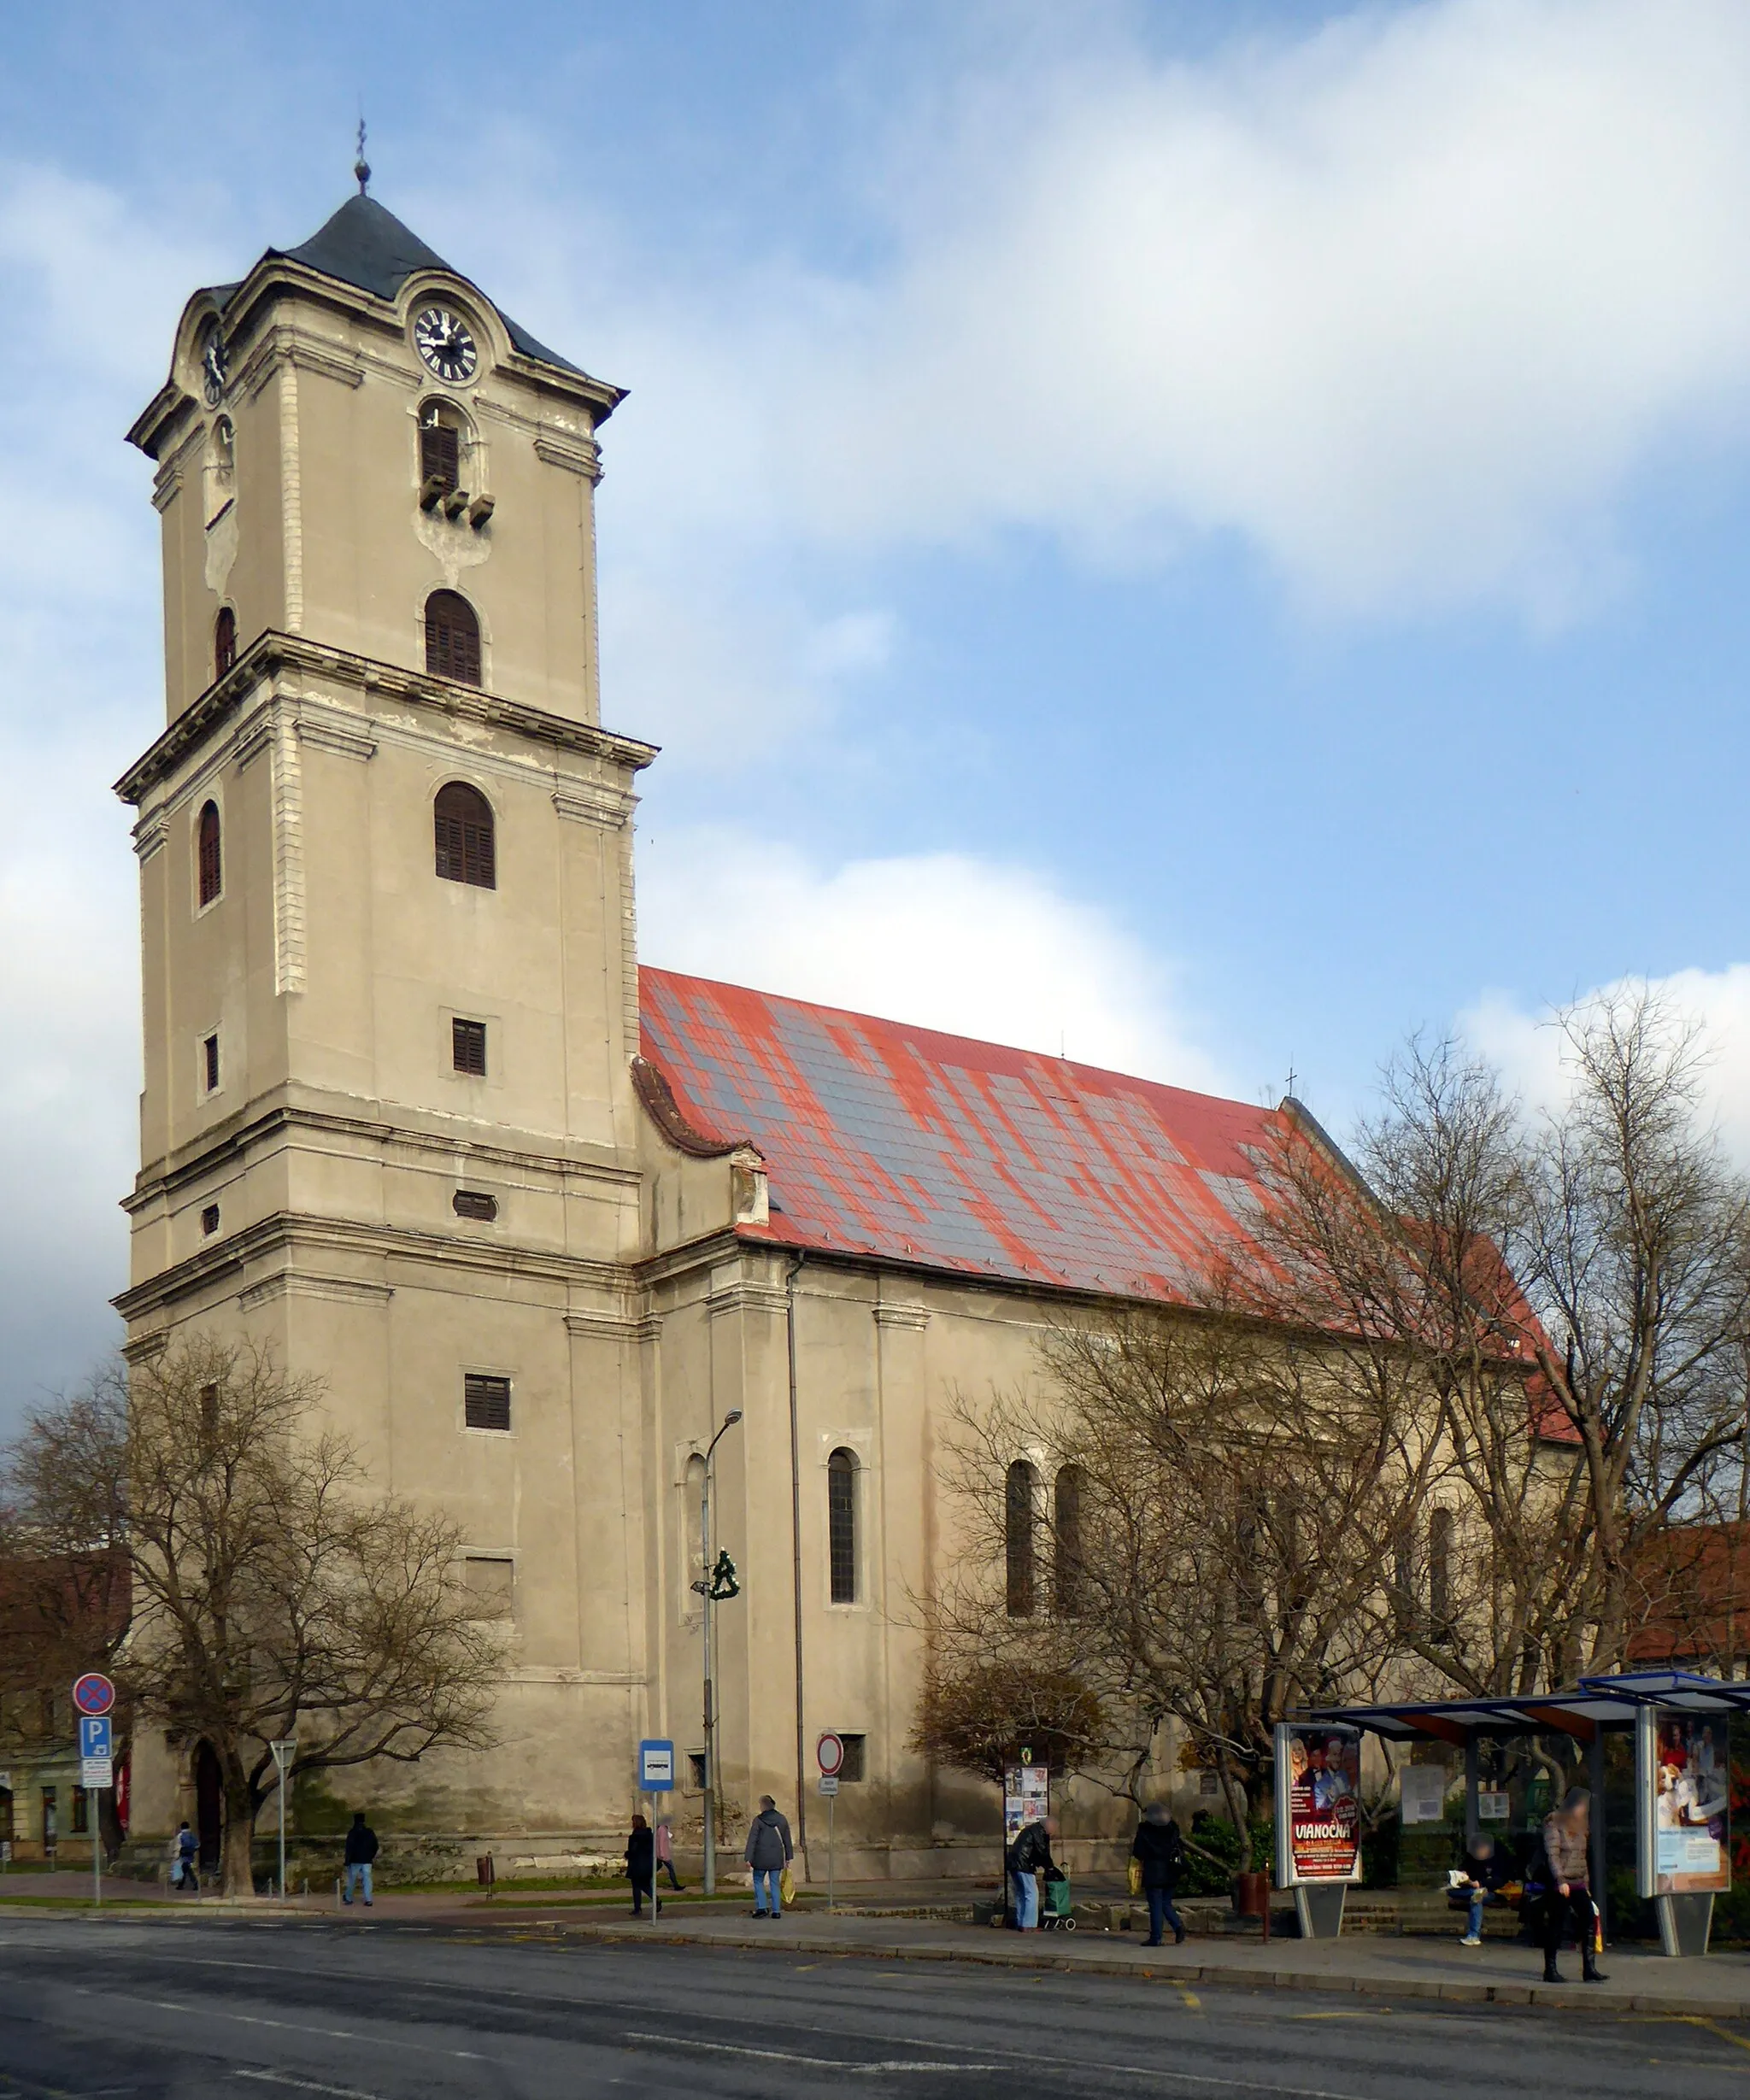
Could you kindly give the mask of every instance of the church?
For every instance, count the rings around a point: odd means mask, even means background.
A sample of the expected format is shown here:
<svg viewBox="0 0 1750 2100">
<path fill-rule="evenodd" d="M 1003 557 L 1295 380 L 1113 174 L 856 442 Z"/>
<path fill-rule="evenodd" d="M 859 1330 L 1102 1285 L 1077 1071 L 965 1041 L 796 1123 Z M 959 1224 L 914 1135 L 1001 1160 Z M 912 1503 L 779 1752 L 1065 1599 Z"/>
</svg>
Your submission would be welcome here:
<svg viewBox="0 0 1750 2100">
<path fill-rule="evenodd" d="M 995 1859 L 993 1794 L 907 1748 L 925 1655 L 917 1607 L 956 1545 L 939 1476 L 945 1405 L 954 1393 L 1037 1390 L 1039 1338 L 1067 1306 L 1173 1295 L 1247 1230 L 1275 1112 L 640 965 L 631 820 L 653 746 L 602 724 L 595 520 L 604 430 L 624 394 L 526 333 L 361 186 L 312 238 L 189 299 L 163 384 L 128 435 L 152 461 L 162 534 L 167 727 L 117 785 L 135 813 L 144 950 L 144 1081 L 125 1323 L 133 1359 L 191 1329 L 253 1339 L 291 1372 L 314 1376 L 374 1484 L 444 1512 L 467 1538 L 464 1579 L 508 1640 L 493 1751 L 361 1776 L 384 1831 L 462 1852 L 604 1849 L 626 1827 L 641 1737 L 675 1741 L 677 1823 L 696 1829 L 703 1766 L 700 1487 L 714 1440 L 711 1548 L 731 1557 L 740 1593 L 715 1609 L 716 1755 L 730 1827 L 767 1792 L 819 1846 L 814 1744 L 829 1729 L 847 1744 L 836 1827 L 839 1872 L 926 1875 Z M 133 1833 L 147 1839 L 197 1813 L 194 1758 L 136 1745 Z M 1043 1510 L 1054 1485 L 1036 1454 L 1011 1469 Z M 1101 1810 L 1069 1802 L 1066 1835 L 1100 1836 Z"/>
</svg>

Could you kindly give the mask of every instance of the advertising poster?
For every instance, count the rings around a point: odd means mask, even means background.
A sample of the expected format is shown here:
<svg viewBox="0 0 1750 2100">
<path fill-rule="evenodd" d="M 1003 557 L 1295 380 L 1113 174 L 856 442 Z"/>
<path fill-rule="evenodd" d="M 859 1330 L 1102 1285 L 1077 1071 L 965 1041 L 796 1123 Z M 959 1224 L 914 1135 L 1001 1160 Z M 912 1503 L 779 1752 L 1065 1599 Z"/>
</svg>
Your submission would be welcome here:
<svg viewBox="0 0 1750 2100">
<path fill-rule="evenodd" d="M 1281 1885 L 1347 1882 L 1360 1876 L 1360 1731 L 1344 1724 L 1282 1723 L 1277 1728 L 1278 1844 L 1278 1880 Z"/>
<path fill-rule="evenodd" d="M 1654 1724 L 1655 1756 L 1652 1772 L 1654 1848 L 1654 1894 L 1720 1893 L 1730 1888 L 1729 1810 L 1729 1769 L 1725 1720 L 1721 1716 L 1697 1717 L 1660 1710 Z"/>
<path fill-rule="evenodd" d="M 1011 1845 L 1025 1825 L 1043 1820 L 1048 1813 L 1048 1768 L 1040 1765 L 1010 1766 L 1005 1773 L 1004 1801 L 1005 1845 Z"/>
</svg>

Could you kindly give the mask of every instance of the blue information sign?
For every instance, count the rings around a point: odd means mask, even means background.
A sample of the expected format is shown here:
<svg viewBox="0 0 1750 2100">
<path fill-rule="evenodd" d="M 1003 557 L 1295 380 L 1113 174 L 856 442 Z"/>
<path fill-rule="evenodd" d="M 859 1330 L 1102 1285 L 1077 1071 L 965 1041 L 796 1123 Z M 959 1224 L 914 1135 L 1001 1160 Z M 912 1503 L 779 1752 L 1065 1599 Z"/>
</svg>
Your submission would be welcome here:
<svg viewBox="0 0 1750 2100">
<path fill-rule="evenodd" d="M 662 1792 L 672 1790 L 674 1784 L 674 1745 L 672 1740 L 645 1739 L 640 1741 L 638 1747 L 638 1788 L 646 1792 Z"/>
<path fill-rule="evenodd" d="M 112 1757 L 112 1723 L 109 1716 L 97 1716 L 83 1715 L 79 1717 L 79 1753 L 82 1759 L 109 1758 Z"/>
</svg>

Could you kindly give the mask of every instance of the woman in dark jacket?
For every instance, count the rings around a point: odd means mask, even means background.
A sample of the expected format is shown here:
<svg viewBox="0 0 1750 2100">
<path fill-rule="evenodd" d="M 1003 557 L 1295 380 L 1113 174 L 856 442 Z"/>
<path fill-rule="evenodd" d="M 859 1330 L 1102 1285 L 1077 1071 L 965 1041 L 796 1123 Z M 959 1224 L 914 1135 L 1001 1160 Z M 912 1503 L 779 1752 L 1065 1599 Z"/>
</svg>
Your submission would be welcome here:
<svg viewBox="0 0 1750 2100">
<path fill-rule="evenodd" d="M 661 1903 L 655 1892 L 655 1835 L 643 1813 L 634 1814 L 625 1854 L 625 1869 L 631 1886 L 633 1917 L 641 1915 L 643 1897 L 649 1894 L 655 1911 L 660 1914 Z"/>
<path fill-rule="evenodd" d="M 1150 1932 L 1146 1945 L 1161 1945 L 1163 1924 L 1172 1924 L 1175 1945 L 1183 1944 L 1187 1933 L 1172 1899 L 1183 1864 L 1183 1842 L 1178 1827 L 1161 1804 L 1152 1804 L 1145 1808 L 1133 1841 L 1130 1856 L 1140 1863 L 1142 1886 L 1149 1908 Z"/>
</svg>

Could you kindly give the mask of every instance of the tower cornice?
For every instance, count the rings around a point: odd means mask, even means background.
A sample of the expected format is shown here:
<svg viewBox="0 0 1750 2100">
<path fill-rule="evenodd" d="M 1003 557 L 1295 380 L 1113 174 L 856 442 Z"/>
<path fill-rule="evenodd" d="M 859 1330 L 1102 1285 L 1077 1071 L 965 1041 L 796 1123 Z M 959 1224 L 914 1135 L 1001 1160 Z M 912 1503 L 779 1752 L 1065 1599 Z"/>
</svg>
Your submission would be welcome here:
<svg viewBox="0 0 1750 2100">
<path fill-rule="evenodd" d="M 270 630 L 259 636 L 230 670 L 180 714 L 114 785 L 119 798 L 137 807 L 195 749 L 234 714 L 262 682 L 291 672 L 314 675 L 380 698 L 434 708 L 455 720 L 502 730 L 577 755 L 596 758 L 634 773 L 653 762 L 660 748 L 473 687 L 325 645 L 306 637 Z"/>
</svg>

